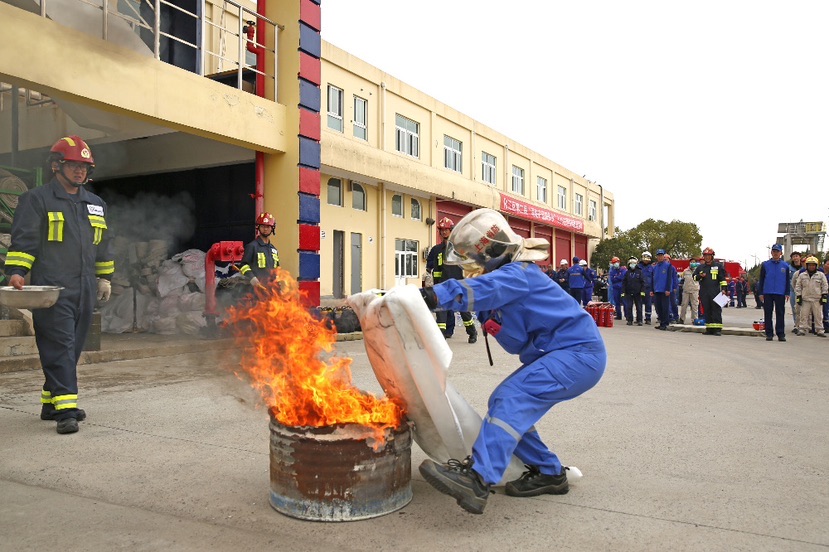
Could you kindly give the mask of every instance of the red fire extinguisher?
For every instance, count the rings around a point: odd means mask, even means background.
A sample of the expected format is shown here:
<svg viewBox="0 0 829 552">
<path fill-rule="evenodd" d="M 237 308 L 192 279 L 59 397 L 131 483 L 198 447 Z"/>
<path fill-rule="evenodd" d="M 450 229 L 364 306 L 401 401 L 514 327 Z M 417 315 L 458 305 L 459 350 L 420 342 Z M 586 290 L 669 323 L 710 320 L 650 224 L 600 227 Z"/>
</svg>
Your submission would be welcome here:
<svg viewBox="0 0 829 552">
<path fill-rule="evenodd" d="M 615 308 L 612 304 L 608 304 L 606 308 L 607 322 L 606 326 L 612 328 L 614 325 L 615 312 Z"/>
</svg>

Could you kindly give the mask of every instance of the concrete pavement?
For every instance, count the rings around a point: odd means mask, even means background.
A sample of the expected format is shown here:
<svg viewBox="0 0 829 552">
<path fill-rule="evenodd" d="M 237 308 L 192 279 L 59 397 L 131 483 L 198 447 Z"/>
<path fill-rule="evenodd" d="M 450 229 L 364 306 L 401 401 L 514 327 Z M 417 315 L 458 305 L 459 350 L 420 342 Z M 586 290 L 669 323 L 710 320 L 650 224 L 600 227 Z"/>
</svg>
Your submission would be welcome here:
<svg viewBox="0 0 829 552">
<path fill-rule="evenodd" d="M 231 374 L 237 361 L 227 347 L 207 350 L 191 342 L 189 352 L 86 364 L 81 367 L 81 401 L 89 416 L 77 434 L 62 437 L 38 417 L 41 373 L 32 370 L 0 373 L 0 551 L 58 548 L 62 550 L 406 550 L 829 550 L 829 340 L 791 335 L 785 344 L 736 335 L 713 337 L 619 325 L 602 329 L 611 356 L 605 376 L 596 388 L 576 400 L 556 406 L 536 427 L 564 463 L 577 466 L 585 473 L 567 495 L 519 498 L 493 494 L 483 516 L 472 516 L 424 482 L 415 468 L 426 456 L 413 445 L 413 502 L 398 512 L 365 521 L 338 523 L 304 522 L 281 515 L 268 506 L 269 476 L 268 418 L 249 386 Z M 455 354 L 449 376 L 458 391 L 481 413 L 490 390 L 519 364 L 492 342 L 495 367 L 488 366 L 483 339 L 471 346 L 458 336 L 449 342 Z M 360 340 L 337 343 L 338 353 L 352 357 L 355 383 L 367 391 L 380 392 Z M 761 310 L 725 309 L 725 326 L 749 327 Z"/>
</svg>

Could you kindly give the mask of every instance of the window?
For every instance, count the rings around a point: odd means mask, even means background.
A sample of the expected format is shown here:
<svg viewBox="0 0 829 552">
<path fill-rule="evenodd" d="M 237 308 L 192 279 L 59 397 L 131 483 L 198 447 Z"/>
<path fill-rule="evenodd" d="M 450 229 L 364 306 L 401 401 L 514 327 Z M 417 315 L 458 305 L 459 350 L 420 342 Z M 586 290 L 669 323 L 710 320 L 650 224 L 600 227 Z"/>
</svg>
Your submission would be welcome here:
<svg viewBox="0 0 829 552">
<path fill-rule="evenodd" d="M 547 180 L 542 177 L 537 177 L 537 200 L 546 203 L 547 201 Z"/>
<path fill-rule="evenodd" d="M 445 168 L 458 172 L 462 172 L 462 144 L 460 141 L 445 135 L 444 138 L 444 163 Z"/>
<path fill-rule="evenodd" d="M 331 178 L 328 182 L 327 203 L 330 205 L 338 206 L 342 206 L 342 183 L 340 179 Z"/>
<path fill-rule="evenodd" d="M 567 210 L 567 189 L 563 186 L 558 186 L 557 203 L 558 208 L 562 210 Z"/>
<path fill-rule="evenodd" d="M 353 132 L 354 136 L 363 140 L 367 140 L 367 100 L 354 95 L 354 115 Z"/>
<path fill-rule="evenodd" d="M 591 221 L 596 221 L 597 219 L 597 204 L 595 200 L 589 200 L 589 204 L 588 219 Z"/>
<path fill-rule="evenodd" d="M 418 278 L 418 254 L 419 242 L 416 240 L 395 239 L 395 276 L 399 278 Z"/>
<path fill-rule="evenodd" d="M 411 200 L 411 220 L 421 220 L 421 205 L 419 201 L 413 198 Z"/>
<path fill-rule="evenodd" d="M 392 198 L 392 215 L 398 217 L 403 217 L 403 199 L 401 195 L 394 195 Z"/>
<path fill-rule="evenodd" d="M 352 208 L 356 210 L 367 211 L 366 199 L 366 195 L 363 186 L 357 183 L 352 183 Z"/>
<path fill-rule="evenodd" d="M 329 85 L 328 88 L 328 127 L 343 133 L 343 91 L 336 87 Z"/>
<path fill-rule="evenodd" d="M 419 158 L 419 123 L 397 114 L 396 117 L 396 150 L 402 153 Z"/>
<path fill-rule="evenodd" d="M 512 170 L 512 191 L 521 195 L 524 195 L 524 169 L 513 165 Z"/>
<path fill-rule="evenodd" d="M 574 214 L 579 215 L 579 216 L 583 215 L 583 204 L 584 198 L 582 194 L 576 193 L 574 201 Z"/>
<path fill-rule="evenodd" d="M 493 185 L 497 185 L 497 174 L 496 170 L 497 162 L 496 157 L 486 152 L 482 152 L 482 177 L 483 181 Z"/>
</svg>

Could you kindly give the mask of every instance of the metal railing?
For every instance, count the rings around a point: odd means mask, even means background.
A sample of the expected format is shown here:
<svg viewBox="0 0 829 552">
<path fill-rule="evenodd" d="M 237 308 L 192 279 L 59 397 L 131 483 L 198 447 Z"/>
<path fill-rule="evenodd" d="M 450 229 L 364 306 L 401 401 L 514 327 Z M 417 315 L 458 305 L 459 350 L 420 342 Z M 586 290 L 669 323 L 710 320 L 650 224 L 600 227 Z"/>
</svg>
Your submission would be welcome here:
<svg viewBox="0 0 829 552">
<path fill-rule="evenodd" d="M 253 39 L 248 38 L 247 27 L 252 24 L 257 28 L 264 27 L 273 44 L 278 44 L 277 32 L 285 27 L 232 0 L 197 0 L 194 13 L 168 0 L 75 0 L 100 13 L 100 37 L 104 40 L 113 41 L 115 25 L 121 30 L 128 29 L 137 35 L 156 59 L 179 66 L 203 76 L 217 78 L 229 84 L 227 77 L 235 74 L 235 88 L 244 89 L 245 78 L 271 80 L 275 95 L 278 58 L 276 47 L 270 47 L 259 41 L 258 32 Z M 62 24 L 62 14 L 51 9 L 47 0 L 39 0 L 40 14 Z M 249 48 L 255 50 L 255 54 L 273 60 L 258 67 L 256 61 L 248 59 Z M 178 56 L 169 55 L 174 50 L 179 52 Z"/>
</svg>

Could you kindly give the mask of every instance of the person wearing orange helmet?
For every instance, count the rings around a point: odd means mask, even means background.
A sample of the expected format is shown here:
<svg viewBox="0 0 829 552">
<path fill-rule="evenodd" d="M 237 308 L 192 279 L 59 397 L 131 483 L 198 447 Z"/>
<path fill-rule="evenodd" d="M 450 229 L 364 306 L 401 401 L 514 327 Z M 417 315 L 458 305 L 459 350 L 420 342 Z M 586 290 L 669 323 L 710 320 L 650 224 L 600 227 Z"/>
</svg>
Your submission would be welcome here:
<svg viewBox="0 0 829 552">
<path fill-rule="evenodd" d="M 275 230 L 276 223 L 273 215 L 267 212 L 263 212 L 256 219 L 255 223 L 257 234 L 256 238 L 247 244 L 241 262 L 240 273 L 249 279 L 252 286 L 260 286 L 271 280 L 271 271 L 279 266 L 279 258 L 277 248 L 269 242 Z"/>
<path fill-rule="evenodd" d="M 715 251 L 709 247 L 703 250 L 703 262 L 694 270 L 693 279 L 700 283 L 699 299 L 704 311 L 705 323 L 705 335 L 722 335 L 722 307 L 713 299 L 726 291 L 726 271 L 723 265 L 714 259 Z"/>
<path fill-rule="evenodd" d="M 445 264 L 445 252 L 446 242 L 454 226 L 454 221 L 448 217 L 443 217 L 438 222 L 437 227 L 442 240 L 429 251 L 426 264 L 426 271 L 431 274 L 435 285 L 450 279 L 460 280 L 464 278 L 462 269 L 458 266 Z M 455 325 L 454 311 L 440 311 L 435 314 L 438 327 L 446 339 L 451 338 L 454 333 Z M 477 343 L 477 331 L 470 311 L 459 312 L 468 337 L 468 343 Z"/>
<path fill-rule="evenodd" d="M 101 198 L 84 188 L 95 165 L 91 150 L 85 141 L 77 135 L 62 137 L 51 148 L 48 161 L 53 177 L 46 185 L 29 190 L 20 196 L 12 225 L 10 245 L 5 265 L 10 285 L 17 289 L 24 289 L 24 278 L 28 273 L 32 285 L 61 287 L 60 295 L 52 307 L 33 310 L 32 316 L 39 356 L 45 379 L 41 395 L 41 419 L 57 421 L 56 431 L 60 434 L 76 433 L 79 429 L 78 423 L 86 418 L 86 412 L 78 407 L 77 363 L 90 328 L 96 300 L 107 301 L 111 293 L 110 280 L 115 269 L 106 218 L 107 205 Z"/>
</svg>

